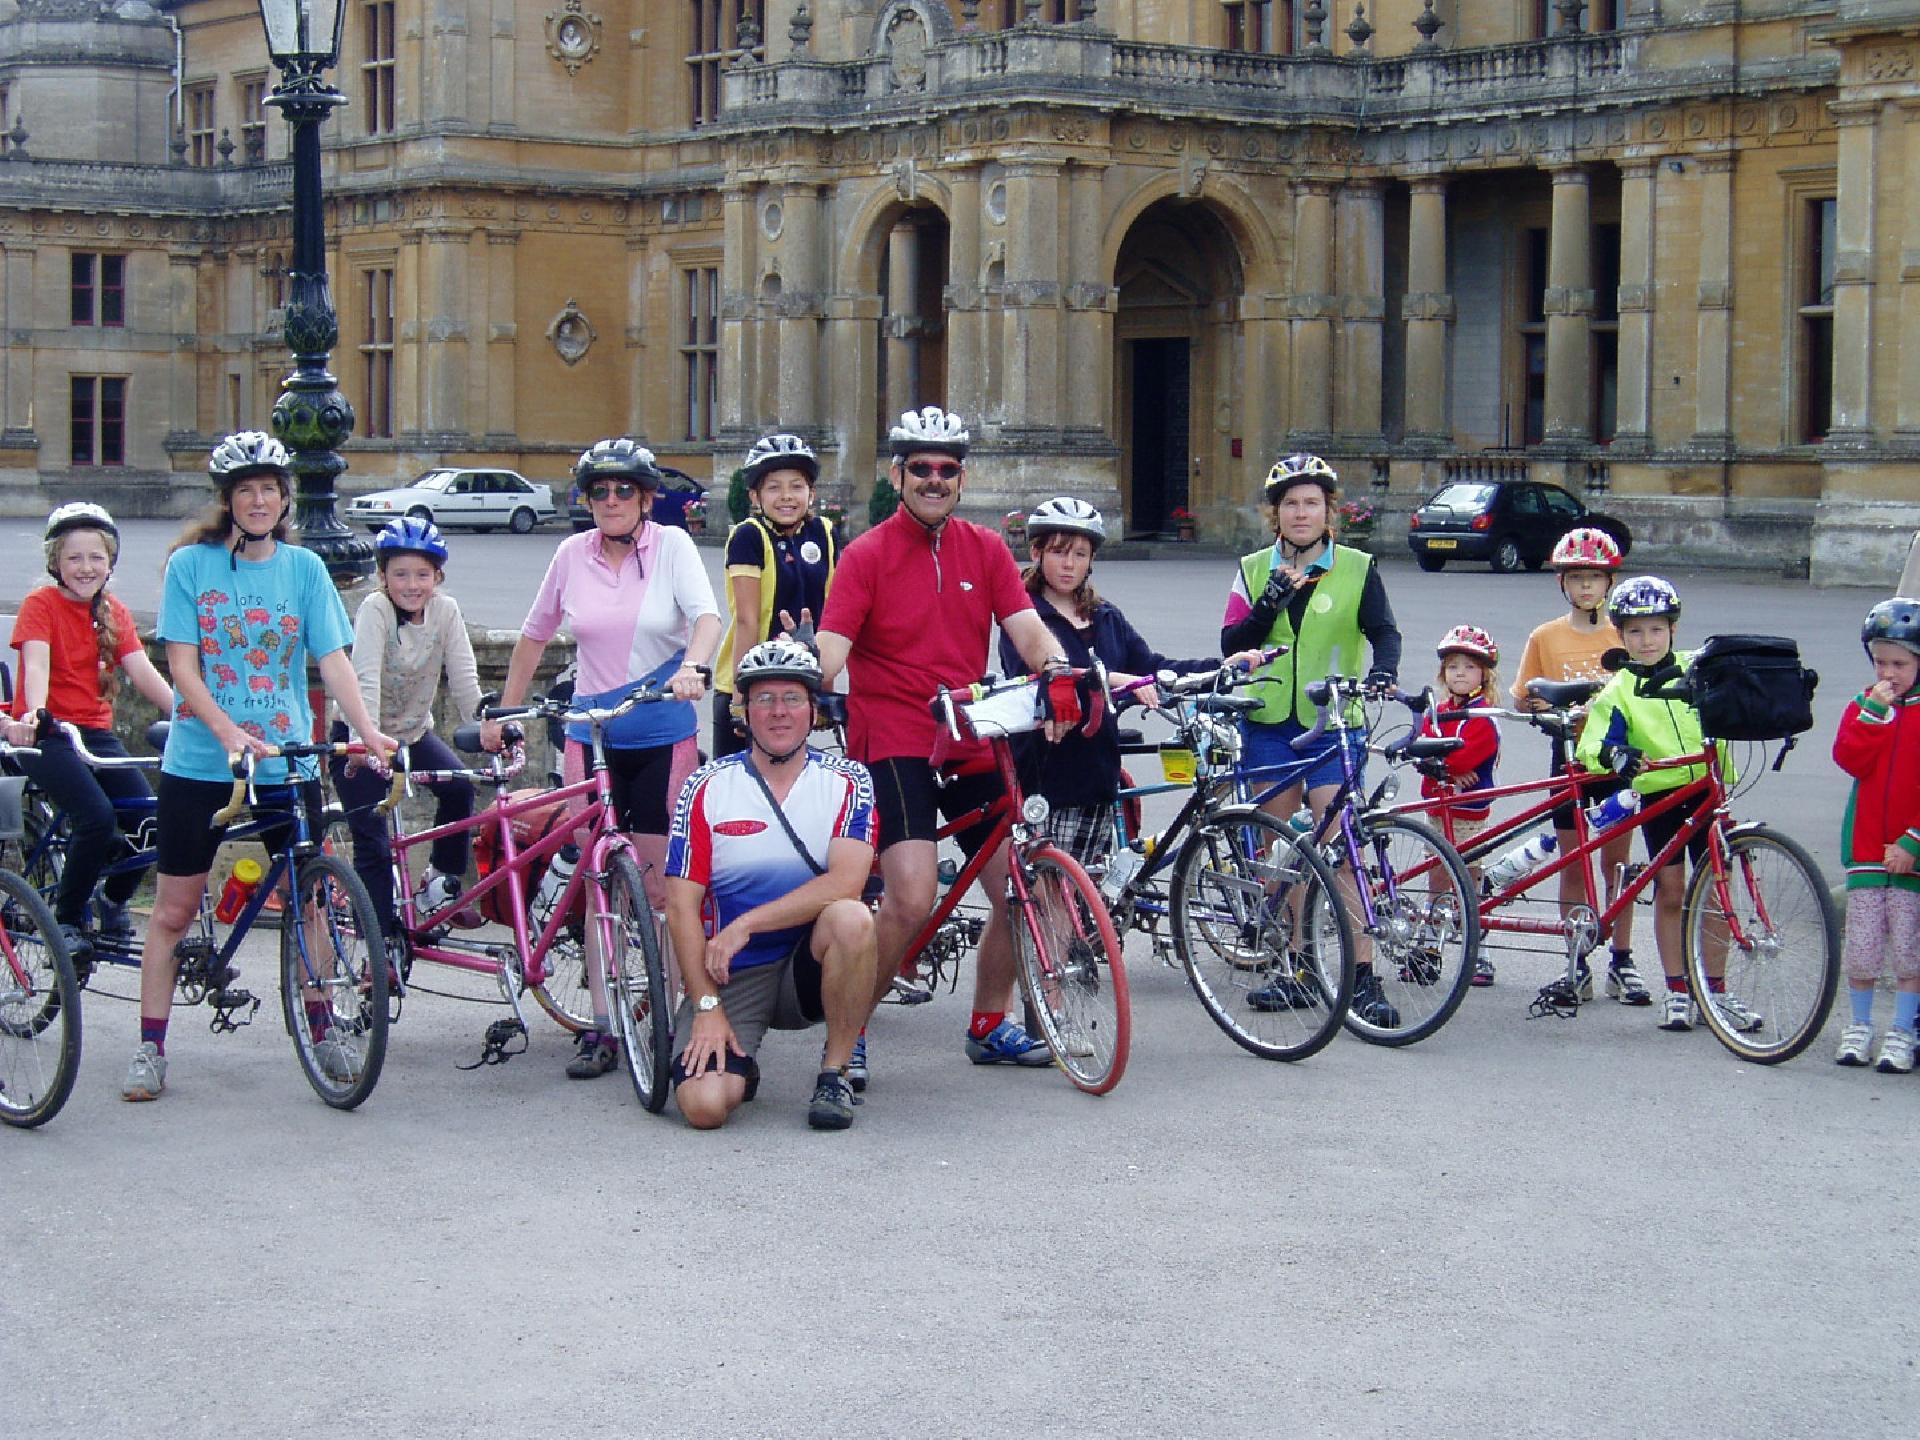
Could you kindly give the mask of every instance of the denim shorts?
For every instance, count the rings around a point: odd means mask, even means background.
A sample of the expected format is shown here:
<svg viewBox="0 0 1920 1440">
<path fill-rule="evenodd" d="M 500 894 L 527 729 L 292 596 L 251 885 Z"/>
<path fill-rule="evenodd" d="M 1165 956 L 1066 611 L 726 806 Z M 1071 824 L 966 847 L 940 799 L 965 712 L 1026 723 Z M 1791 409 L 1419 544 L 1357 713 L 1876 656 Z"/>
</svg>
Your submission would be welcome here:
<svg viewBox="0 0 1920 1440">
<path fill-rule="evenodd" d="M 1283 765 L 1295 767 L 1289 772 L 1275 771 L 1268 775 L 1255 777 L 1252 782 L 1256 796 L 1281 782 L 1288 786 L 1304 783 L 1308 790 L 1339 785 L 1344 777 L 1339 749 L 1340 735 L 1330 732 L 1306 750 L 1295 750 L 1292 742 L 1307 733 L 1307 727 L 1292 719 L 1274 725 L 1248 721 L 1243 726 L 1242 768 L 1250 771 Z M 1346 743 L 1358 773 L 1365 759 L 1364 738 L 1359 732 L 1347 732 Z M 1302 769 L 1300 761 L 1313 762 Z"/>
</svg>

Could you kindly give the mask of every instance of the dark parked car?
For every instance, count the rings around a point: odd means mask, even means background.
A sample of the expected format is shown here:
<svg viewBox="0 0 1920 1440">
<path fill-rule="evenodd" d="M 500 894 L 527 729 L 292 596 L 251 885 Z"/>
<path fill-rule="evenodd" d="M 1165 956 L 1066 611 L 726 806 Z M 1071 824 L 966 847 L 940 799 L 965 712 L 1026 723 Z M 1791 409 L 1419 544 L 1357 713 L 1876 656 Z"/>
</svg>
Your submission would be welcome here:
<svg viewBox="0 0 1920 1440">
<path fill-rule="evenodd" d="M 662 465 L 664 482 L 654 500 L 651 518 L 659 523 L 686 529 L 685 508 L 692 501 L 706 495 L 706 487 L 678 468 Z M 578 533 L 591 527 L 592 519 L 584 497 L 576 485 L 569 493 L 569 511 L 573 530 Z"/>
<path fill-rule="evenodd" d="M 1516 479 L 1450 482 L 1415 510 L 1409 520 L 1408 545 L 1423 571 L 1439 571 L 1451 560 L 1488 561 L 1496 573 L 1514 573 L 1523 566 L 1534 571 L 1544 567 L 1556 542 L 1569 530 L 1586 525 L 1611 535 L 1625 556 L 1632 544 L 1628 527 L 1618 520 L 1591 510 L 1576 496 L 1557 485 Z"/>
</svg>

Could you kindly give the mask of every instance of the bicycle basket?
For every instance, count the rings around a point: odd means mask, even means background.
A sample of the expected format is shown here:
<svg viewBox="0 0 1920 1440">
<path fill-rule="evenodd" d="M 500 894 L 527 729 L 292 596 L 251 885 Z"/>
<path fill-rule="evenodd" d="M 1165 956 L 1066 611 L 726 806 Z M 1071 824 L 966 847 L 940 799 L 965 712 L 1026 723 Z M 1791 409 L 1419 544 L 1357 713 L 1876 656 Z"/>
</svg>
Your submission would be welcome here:
<svg viewBox="0 0 1920 1440">
<path fill-rule="evenodd" d="M 1783 637 L 1735 634 L 1710 636 L 1690 661 L 1689 678 L 1705 736 L 1732 741 L 1766 741 L 1787 739 L 1813 727 L 1812 700 L 1819 676 L 1801 665 L 1796 641 Z"/>
</svg>

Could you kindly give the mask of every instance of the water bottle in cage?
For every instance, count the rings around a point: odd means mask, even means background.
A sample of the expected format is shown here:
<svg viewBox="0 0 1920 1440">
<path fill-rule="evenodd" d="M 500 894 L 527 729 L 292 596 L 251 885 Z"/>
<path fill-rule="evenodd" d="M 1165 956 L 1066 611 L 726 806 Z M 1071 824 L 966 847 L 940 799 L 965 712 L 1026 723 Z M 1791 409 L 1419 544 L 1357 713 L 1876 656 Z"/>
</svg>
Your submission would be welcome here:
<svg viewBox="0 0 1920 1440">
<path fill-rule="evenodd" d="M 1494 892 L 1504 889 L 1545 862 L 1557 851 L 1557 835 L 1550 829 L 1543 829 L 1521 844 L 1510 848 L 1489 864 L 1484 872 L 1484 881 Z"/>
<path fill-rule="evenodd" d="M 574 872 L 580 857 L 579 847 L 570 843 L 560 848 L 555 854 L 535 893 L 529 908 L 531 923 L 536 930 L 543 930 L 551 918 Z"/>
<path fill-rule="evenodd" d="M 1585 812 L 1589 824 L 1595 832 L 1603 831 L 1637 813 L 1641 807 L 1641 797 L 1637 791 L 1628 788 L 1616 792 L 1602 801 L 1587 808 Z"/>
</svg>

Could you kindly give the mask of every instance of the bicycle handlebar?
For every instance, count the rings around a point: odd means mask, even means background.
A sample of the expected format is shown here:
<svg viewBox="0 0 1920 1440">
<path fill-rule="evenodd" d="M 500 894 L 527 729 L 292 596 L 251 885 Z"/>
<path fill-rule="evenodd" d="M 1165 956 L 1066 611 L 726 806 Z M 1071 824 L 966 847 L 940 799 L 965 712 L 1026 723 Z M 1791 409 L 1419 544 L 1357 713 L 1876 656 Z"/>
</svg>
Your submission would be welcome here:
<svg viewBox="0 0 1920 1440">
<path fill-rule="evenodd" d="M 1316 709 L 1315 725 L 1290 743 L 1295 750 L 1305 749 L 1325 735 L 1330 714 L 1354 701 L 1380 700 L 1402 704 L 1417 715 L 1430 714 L 1433 708 L 1432 687 L 1424 687 L 1420 692 L 1407 692 L 1396 685 L 1389 687 L 1345 676 L 1336 675 L 1309 684 L 1304 692 Z"/>
<path fill-rule="evenodd" d="M 43 729 L 51 729 L 65 736 L 78 757 L 91 768 L 102 769 L 153 768 L 161 762 L 157 756 L 99 756 L 89 750 L 80 729 L 70 722 L 55 720 L 42 711 L 44 717 Z"/>
<path fill-rule="evenodd" d="M 285 744 L 271 747 L 264 753 L 248 751 L 228 755 L 229 767 L 235 777 L 230 800 L 209 818 L 209 828 L 221 828 L 232 822 L 251 801 L 255 767 L 260 760 L 276 758 L 290 760 L 307 758 L 358 755 L 371 759 L 377 768 L 384 770 L 388 767 L 360 741 Z"/>
<path fill-rule="evenodd" d="M 639 705 L 675 700 L 670 687 L 653 685 L 634 690 L 610 707 L 574 708 L 569 701 L 551 699 L 544 696 L 534 696 L 514 706 L 496 705 L 482 706 L 479 717 L 483 722 L 532 717 L 572 724 L 587 724 L 600 729 Z M 692 666 L 705 683 L 711 684 L 712 676 L 711 666 Z"/>
</svg>

